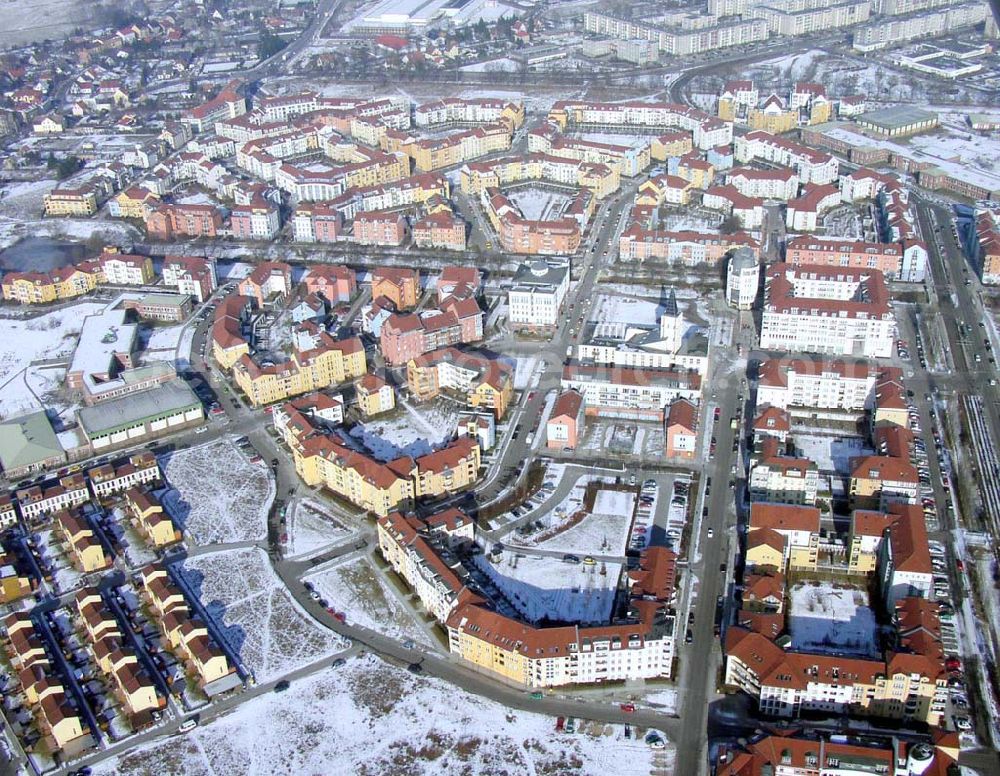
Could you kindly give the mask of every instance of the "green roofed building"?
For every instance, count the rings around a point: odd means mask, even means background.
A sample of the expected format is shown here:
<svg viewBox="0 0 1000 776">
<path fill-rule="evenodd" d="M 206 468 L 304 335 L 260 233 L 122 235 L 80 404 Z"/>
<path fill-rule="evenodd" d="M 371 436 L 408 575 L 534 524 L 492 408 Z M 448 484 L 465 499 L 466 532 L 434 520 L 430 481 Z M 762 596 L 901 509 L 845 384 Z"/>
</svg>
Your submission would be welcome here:
<svg viewBox="0 0 1000 776">
<path fill-rule="evenodd" d="M 910 106 L 894 106 L 864 113 L 857 117 L 856 121 L 858 125 L 879 136 L 893 138 L 904 137 L 932 130 L 939 125 L 938 114 Z"/>
<path fill-rule="evenodd" d="M 44 410 L 8 419 L 0 424 L 0 464 L 7 479 L 15 479 L 31 473 L 62 464 L 66 461 L 66 455 Z"/>
<path fill-rule="evenodd" d="M 174 379 L 153 388 L 80 409 L 77 414 L 80 425 L 95 453 L 137 444 L 202 423 L 204 419 L 203 404 L 183 380 Z"/>
</svg>

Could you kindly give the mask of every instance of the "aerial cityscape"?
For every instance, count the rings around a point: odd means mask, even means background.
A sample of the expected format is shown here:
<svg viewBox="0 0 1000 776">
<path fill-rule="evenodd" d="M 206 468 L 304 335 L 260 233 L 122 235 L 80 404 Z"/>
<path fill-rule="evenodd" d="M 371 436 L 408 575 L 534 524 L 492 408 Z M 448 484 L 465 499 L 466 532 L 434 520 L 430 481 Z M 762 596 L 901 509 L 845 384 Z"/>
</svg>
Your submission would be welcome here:
<svg viewBox="0 0 1000 776">
<path fill-rule="evenodd" d="M 1000 328 L 1000 2 L 974 0 L 61 0 L 0 0 L 0 775 L 436 774 L 649 776 L 996 776 L 1000 768 Z"/>
</svg>

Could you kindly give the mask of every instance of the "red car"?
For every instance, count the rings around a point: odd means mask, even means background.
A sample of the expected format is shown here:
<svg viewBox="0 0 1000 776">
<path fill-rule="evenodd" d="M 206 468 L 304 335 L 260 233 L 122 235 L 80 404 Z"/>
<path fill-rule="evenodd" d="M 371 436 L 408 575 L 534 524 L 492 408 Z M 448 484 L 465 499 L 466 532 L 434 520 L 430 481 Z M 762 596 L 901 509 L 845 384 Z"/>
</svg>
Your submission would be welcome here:
<svg viewBox="0 0 1000 776">
<path fill-rule="evenodd" d="M 270 405 L 264 408 L 264 413 L 267 414 L 272 414 L 274 409 L 274 405 Z"/>
<path fill-rule="evenodd" d="M 563 731 L 565 723 L 565 717 L 559 716 L 556 721 L 555 729 L 559 732 Z"/>
<path fill-rule="evenodd" d="M 948 671 L 958 671 L 961 667 L 961 661 L 956 657 L 952 656 L 947 658 L 945 662 L 945 666 Z"/>
<path fill-rule="evenodd" d="M 635 705 L 632 703 L 625 703 L 620 705 L 621 711 L 628 713 L 634 713 L 636 709 Z"/>
<path fill-rule="evenodd" d="M 335 619 L 342 623 L 346 623 L 346 615 L 342 612 L 335 612 L 333 615 Z"/>
</svg>

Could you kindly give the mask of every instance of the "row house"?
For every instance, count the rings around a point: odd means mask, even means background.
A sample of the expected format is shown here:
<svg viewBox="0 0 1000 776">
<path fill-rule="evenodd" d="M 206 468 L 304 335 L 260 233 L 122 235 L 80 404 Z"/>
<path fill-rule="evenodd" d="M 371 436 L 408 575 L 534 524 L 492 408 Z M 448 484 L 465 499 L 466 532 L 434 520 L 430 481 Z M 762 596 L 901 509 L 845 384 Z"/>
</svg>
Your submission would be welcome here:
<svg viewBox="0 0 1000 776">
<path fill-rule="evenodd" d="M 106 249 L 99 257 L 91 262 L 93 270 L 97 272 L 99 282 L 116 285 L 130 285 L 134 286 L 151 284 L 155 278 L 152 259 L 146 256 L 130 255 Z"/>
<path fill-rule="evenodd" d="M 84 504 L 90 500 L 90 495 L 85 478 L 79 473 L 61 477 L 56 484 L 30 486 L 16 491 L 16 496 L 22 518 L 28 523 L 37 522 L 66 509 L 71 509 Z"/>
<path fill-rule="evenodd" d="M 118 464 L 108 463 L 88 469 L 86 473 L 95 500 L 100 501 L 109 499 L 135 486 L 159 482 L 162 476 L 155 455 L 146 451 L 131 455 L 126 462 Z"/>
<path fill-rule="evenodd" d="M 126 510 L 150 545 L 156 548 L 161 548 L 182 540 L 182 535 L 164 509 L 158 498 L 149 490 L 139 487 L 130 487 L 125 495 Z"/>
<path fill-rule="evenodd" d="M 756 169 L 746 167 L 732 168 L 726 176 L 727 183 L 733 186 L 742 194 L 748 197 L 787 201 L 792 199 L 797 195 L 799 187 L 799 179 L 794 170 L 787 168 Z"/>
<path fill-rule="evenodd" d="M 112 562 L 111 556 L 107 555 L 101 542 L 96 536 L 87 519 L 75 510 L 64 510 L 57 513 L 55 517 L 58 535 L 67 546 L 77 568 L 85 574 L 110 568 Z"/>
<path fill-rule="evenodd" d="M 173 582 L 163 565 L 153 564 L 142 569 L 139 574 L 144 599 L 157 614 L 156 621 L 160 629 L 166 647 L 184 660 L 187 669 L 196 675 L 200 687 L 208 692 L 211 686 L 235 675 L 236 669 L 230 663 L 224 652 L 213 642 L 204 623 L 191 617 L 185 596 Z"/>
<path fill-rule="evenodd" d="M 524 123 L 525 111 L 523 102 L 508 101 L 494 98 L 474 98 L 464 99 L 449 97 L 415 106 L 413 113 L 414 122 L 417 127 L 429 127 L 448 123 L 463 124 L 480 124 L 502 122 L 507 123 L 515 130 Z"/>
<path fill-rule="evenodd" d="M 598 163 L 539 153 L 530 153 L 524 155 L 504 157 L 488 161 L 468 163 L 460 169 L 460 182 L 463 193 L 474 197 L 489 189 L 505 187 L 518 182 L 546 182 L 558 185 L 586 189 L 598 200 L 602 200 L 620 189 L 620 174 L 618 168 Z"/>
<path fill-rule="evenodd" d="M 277 433 L 291 448 L 298 434 L 307 433 L 311 430 L 331 428 L 341 424 L 344 418 L 344 401 L 340 394 L 314 392 L 294 399 L 281 405 L 277 405 L 272 412 L 272 422 Z"/>
<path fill-rule="evenodd" d="M 77 617 L 82 625 L 88 641 L 88 647 L 97 665 L 110 681 L 117 697 L 131 717 L 162 709 L 167 701 L 158 694 L 154 683 L 140 666 L 133 650 L 124 640 L 117 618 L 106 605 L 98 588 L 89 587 L 79 591 L 75 597 Z"/>
<path fill-rule="evenodd" d="M 48 745 L 55 751 L 79 747 L 89 732 L 84 726 L 82 718 L 68 701 L 60 676 L 51 665 L 39 635 L 29 615 L 25 612 L 17 612 L 9 615 L 4 621 L 7 638 L 5 645 L 22 691 L 33 716 Z"/>
<path fill-rule="evenodd" d="M 712 186 L 704 192 L 702 199 L 702 205 L 707 208 L 720 211 L 739 219 L 740 227 L 751 230 L 762 228 L 764 217 L 764 200 L 757 197 L 749 197 L 744 195 L 733 185 Z"/>
</svg>

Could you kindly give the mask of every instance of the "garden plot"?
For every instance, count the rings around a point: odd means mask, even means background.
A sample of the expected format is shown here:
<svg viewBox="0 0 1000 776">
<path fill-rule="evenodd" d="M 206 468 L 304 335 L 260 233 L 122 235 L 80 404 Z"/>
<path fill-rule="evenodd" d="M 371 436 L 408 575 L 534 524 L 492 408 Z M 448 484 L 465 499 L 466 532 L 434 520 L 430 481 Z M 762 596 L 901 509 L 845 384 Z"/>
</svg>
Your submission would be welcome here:
<svg viewBox="0 0 1000 776">
<path fill-rule="evenodd" d="M 347 622 L 353 625 L 363 627 L 398 640 L 410 639 L 434 647 L 433 640 L 390 588 L 391 583 L 384 580 L 366 557 L 361 557 L 338 563 L 306 578 L 330 607 L 345 614 Z"/>
<path fill-rule="evenodd" d="M 879 655 L 876 642 L 878 628 L 873 611 L 869 608 L 867 595 L 863 590 L 846 587 L 827 582 L 795 585 L 790 592 L 789 628 L 793 650 L 834 652 L 840 654 L 874 657 Z"/>
<path fill-rule="evenodd" d="M 571 553 L 624 555 L 628 536 L 628 532 L 636 499 L 634 492 L 603 490 L 598 491 L 592 512 L 588 514 L 579 522 L 551 538 L 536 544 L 539 548 Z"/>
<path fill-rule="evenodd" d="M 425 404 L 412 405 L 400 400 L 392 414 L 353 427 L 349 435 L 380 461 L 389 461 L 404 455 L 417 457 L 428 453 L 439 447 L 454 436 L 460 407 L 454 403 L 441 399 Z"/>
<path fill-rule="evenodd" d="M 179 528 L 188 534 L 199 544 L 220 544 L 263 540 L 267 535 L 266 519 L 275 495 L 274 481 L 267 469 L 250 463 L 228 437 L 207 444 L 170 454 L 163 465 L 164 477 L 171 487 L 163 498 L 164 505 Z"/>
<path fill-rule="evenodd" d="M 477 556 L 476 561 L 511 604 L 531 623 L 547 620 L 585 624 L 605 623 L 609 620 L 622 567 L 621 564 L 599 562 L 595 565 L 567 564 L 558 558 L 530 556 L 509 549 L 503 551 L 500 560 L 494 563 L 484 556 Z"/>
<path fill-rule="evenodd" d="M 259 683 L 270 681 L 348 647 L 343 638 L 318 626 L 294 602 L 285 586 L 273 571 L 263 550 L 250 548 L 206 554 L 185 560 L 181 571 L 187 586 L 200 600 L 219 628 L 229 646 Z"/>
<path fill-rule="evenodd" d="M 322 505 L 314 500 L 296 500 L 290 507 L 287 514 L 287 521 L 289 537 L 288 553 L 289 557 L 309 557 L 332 545 L 342 543 L 357 533 L 347 528 Z"/>
<path fill-rule="evenodd" d="M 529 187 L 509 190 L 506 194 L 512 203 L 518 207 L 525 219 L 547 221 L 559 219 L 572 199 L 565 194 L 538 188 Z"/>
<path fill-rule="evenodd" d="M 820 472 L 833 472 L 845 476 L 850 474 L 850 458 L 873 454 L 873 450 L 865 445 L 864 441 L 859 437 L 796 434 L 794 438 L 795 445 L 802 455 L 816 463 Z"/>
<path fill-rule="evenodd" d="M 267 776 L 278 773 L 372 776 L 402 772 L 411 776 L 469 773 L 509 774 L 514 773 L 645 776 L 651 772 L 656 754 L 640 740 L 624 738 L 622 725 L 588 724 L 587 731 L 572 735 L 555 732 L 552 716 L 516 711 L 433 678 L 414 675 L 369 655 L 351 659 L 340 669 L 323 671 L 295 681 L 285 693 L 267 693 L 241 704 L 230 713 L 199 726 L 188 735 L 161 738 L 94 766 L 94 773 L 103 776 L 137 776 L 154 773 L 213 774 L 234 773 Z M 668 748 L 666 758 L 669 766 L 674 751 Z"/>
</svg>

